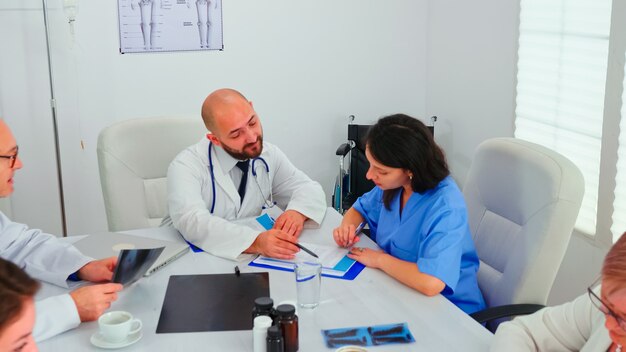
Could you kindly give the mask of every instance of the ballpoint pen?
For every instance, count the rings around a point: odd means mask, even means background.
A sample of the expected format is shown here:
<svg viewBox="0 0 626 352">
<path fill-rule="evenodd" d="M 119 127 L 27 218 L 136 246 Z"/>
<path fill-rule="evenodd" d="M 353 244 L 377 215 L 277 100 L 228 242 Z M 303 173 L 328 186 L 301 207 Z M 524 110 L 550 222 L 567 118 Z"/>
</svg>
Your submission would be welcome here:
<svg viewBox="0 0 626 352">
<path fill-rule="evenodd" d="M 363 229 L 367 223 L 366 221 L 362 221 L 357 227 L 355 230 L 355 236 L 359 236 L 361 233 Z"/>
<path fill-rule="evenodd" d="M 319 258 L 317 254 L 316 254 L 310 250 L 303 246 L 298 243 L 287 241 L 293 244 L 299 248 L 303 250 L 309 254 L 315 257 L 315 258 Z"/>
<path fill-rule="evenodd" d="M 367 223 L 366 221 L 362 221 L 356 228 L 354 233 L 355 235 L 352 242 L 345 246 L 348 247 L 356 243 L 356 238 L 359 237 L 362 232 L 363 229 Z"/>
</svg>

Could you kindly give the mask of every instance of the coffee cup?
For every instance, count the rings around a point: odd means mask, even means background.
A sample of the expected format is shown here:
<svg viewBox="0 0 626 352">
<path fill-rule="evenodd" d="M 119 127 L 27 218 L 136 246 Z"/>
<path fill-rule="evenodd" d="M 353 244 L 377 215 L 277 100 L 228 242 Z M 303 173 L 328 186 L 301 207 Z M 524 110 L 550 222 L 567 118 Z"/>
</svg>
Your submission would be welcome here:
<svg viewBox="0 0 626 352">
<path fill-rule="evenodd" d="M 131 313 L 124 311 L 111 311 L 113 312 L 108 312 L 100 316 L 98 322 L 101 334 L 103 339 L 110 342 L 119 342 L 124 340 L 130 335 L 135 334 L 141 330 L 142 326 L 141 320 L 133 318 Z"/>
</svg>

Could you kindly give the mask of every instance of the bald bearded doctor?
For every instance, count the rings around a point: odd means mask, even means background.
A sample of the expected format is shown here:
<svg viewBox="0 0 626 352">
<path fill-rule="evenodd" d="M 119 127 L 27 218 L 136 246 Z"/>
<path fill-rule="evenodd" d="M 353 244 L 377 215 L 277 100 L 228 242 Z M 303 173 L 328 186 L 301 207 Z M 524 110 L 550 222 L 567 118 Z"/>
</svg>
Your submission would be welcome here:
<svg viewBox="0 0 626 352">
<path fill-rule="evenodd" d="M 321 186 L 295 167 L 279 148 L 263 140 L 261 122 L 251 103 L 238 91 L 230 89 L 221 89 L 209 94 L 202 107 L 202 117 L 209 132 L 201 141 L 180 153 L 170 165 L 167 176 L 169 216 L 164 219 L 163 224 L 172 225 L 190 242 L 207 252 L 227 259 L 238 260 L 247 259 L 246 254 L 256 254 L 285 259 L 293 258 L 299 250 L 295 245 L 306 220 L 319 225 L 323 219 L 326 208 L 325 196 Z M 257 217 L 265 213 L 276 219 L 273 229 L 261 231 L 239 220 Z"/>
</svg>

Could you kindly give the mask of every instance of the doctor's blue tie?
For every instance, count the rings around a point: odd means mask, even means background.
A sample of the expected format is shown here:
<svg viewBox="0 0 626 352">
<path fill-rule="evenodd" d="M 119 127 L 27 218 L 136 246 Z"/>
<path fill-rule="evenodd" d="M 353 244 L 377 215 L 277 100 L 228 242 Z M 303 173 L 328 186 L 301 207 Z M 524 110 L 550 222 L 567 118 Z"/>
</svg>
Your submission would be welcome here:
<svg viewBox="0 0 626 352">
<path fill-rule="evenodd" d="M 248 174 L 249 164 L 249 160 L 245 161 L 243 161 L 237 162 L 236 166 L 241 170 L 243 174 L 242 175 L 241 181 L 239 185 L 238 192 L 240 196 L 240 203 L 242 202 L 245 195 L 246 190 L 246 186 Z"/>
</svg>

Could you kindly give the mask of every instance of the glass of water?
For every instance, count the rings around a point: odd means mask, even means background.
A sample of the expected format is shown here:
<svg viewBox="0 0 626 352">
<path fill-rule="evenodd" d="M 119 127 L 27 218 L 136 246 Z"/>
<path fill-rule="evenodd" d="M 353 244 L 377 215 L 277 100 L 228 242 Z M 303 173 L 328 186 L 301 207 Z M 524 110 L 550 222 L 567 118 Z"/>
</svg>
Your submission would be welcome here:
<svg viewBox="0 0 626 352">
<path fill-rule="evenodd" d="M 319 305 L 321 284 L 321 272 L 322 266 L 320 262 L 313 260 L 300 260 L 295 263 L 294 269 L 297 289 L 297 298 L 299 306 L 303 308 L 314 308 Z"/>
</svg>

